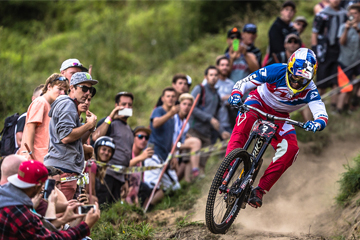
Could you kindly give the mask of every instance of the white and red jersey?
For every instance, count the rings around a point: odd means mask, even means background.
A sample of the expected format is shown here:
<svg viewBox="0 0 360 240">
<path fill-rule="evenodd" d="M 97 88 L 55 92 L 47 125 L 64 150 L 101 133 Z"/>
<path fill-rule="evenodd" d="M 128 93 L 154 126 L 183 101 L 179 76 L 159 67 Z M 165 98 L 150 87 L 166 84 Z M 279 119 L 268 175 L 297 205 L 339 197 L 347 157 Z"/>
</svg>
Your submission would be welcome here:
<svg viewBox="0 0 360 240">
<path fill-rule="evenodd" d="M 232 95 L 237 93 L 243 96 L 243 94 L 249 90 L 256 88 L 262 100 L 269 106 L 278 112 L 285 113 L 290 113 L 308 104 L 316 123 L 317 121 L 322 126 L 320 130 L 324 129 L 328 121 L 328 117 L 325 106 L 321 99 L 320 95 L 315 84 L 312 81 L 303 91 L 292 96 L 291 95 L 286 84 L 286 74 L 287 64 L 272 64 L 256 71 L 245 78 L 238 81 L 233 88 Z"/>
</svg>

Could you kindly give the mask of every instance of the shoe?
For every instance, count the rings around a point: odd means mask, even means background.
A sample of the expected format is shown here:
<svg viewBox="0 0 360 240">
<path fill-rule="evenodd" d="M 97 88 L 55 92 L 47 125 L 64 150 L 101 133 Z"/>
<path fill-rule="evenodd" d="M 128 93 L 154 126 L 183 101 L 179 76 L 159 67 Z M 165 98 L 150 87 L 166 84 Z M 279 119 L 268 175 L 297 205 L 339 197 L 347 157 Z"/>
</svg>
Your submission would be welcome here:
<svg viewBox="0 0 360 240">
<path fill-rule="evenodd" d="M 199 168 L 193 168 L 192 170 L 192 174 L 193 178 L 194 178 L 198 177 L 200 173 Z"/>
<path fill-rule="evenodd" d="M 255 187 L 251 192 L 250 197 L 248 201 L 249 205 L 255 208 L 261 207 L 262 205 L 262 198 L 265 193 L 265 191 L 259 187 Z"/>
</svg>

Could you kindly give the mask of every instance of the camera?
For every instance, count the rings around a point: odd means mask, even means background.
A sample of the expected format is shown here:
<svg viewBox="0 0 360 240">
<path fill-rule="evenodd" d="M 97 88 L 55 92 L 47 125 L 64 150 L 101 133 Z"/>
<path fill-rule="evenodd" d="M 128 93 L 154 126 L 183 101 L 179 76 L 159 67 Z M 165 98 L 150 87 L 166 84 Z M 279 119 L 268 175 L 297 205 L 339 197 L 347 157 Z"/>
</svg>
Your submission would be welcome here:
<svg viewBox="0 0 360 240">
<path fill-rule="evenodd" d="M 90 205 L 83 205 L 78 207 L 78 214 L 82 215 L 83 214 L 87 214 L 91 209 L 95 209 L 96 211 L 96 205 L 92 204 Z"/>
</svg>

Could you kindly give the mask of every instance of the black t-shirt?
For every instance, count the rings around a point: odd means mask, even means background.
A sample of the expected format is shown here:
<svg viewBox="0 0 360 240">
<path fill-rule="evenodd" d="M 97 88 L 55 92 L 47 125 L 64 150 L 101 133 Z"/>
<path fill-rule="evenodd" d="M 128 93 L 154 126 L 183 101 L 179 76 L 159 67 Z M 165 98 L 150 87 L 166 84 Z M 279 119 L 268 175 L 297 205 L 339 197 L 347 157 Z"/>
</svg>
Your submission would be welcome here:
<svg viewBox="0 0 360 240">
<path fill-rule="evenodd" d="M 23 114 L 19 116 L 17 123 L 16 133 L 19 132 L 23 132 L 26 120 L 26 116 L 27 112 L 23 113 Z"/>
<path fill-rule="evenodd" d="M 270 56 L 274 53 L 278 53 L 284 51 L 285 51 L 284 44 L 285 39 L 288 34 L 293 33 L 297 34 L 298 35 L 297 31 L 293 27 L 288 24 L 287 24 L 278 17 L 273 24 L 270 29 L 268 34 L 269 36 L 269 47 L 270 53 L 269 51 Z"/>
</svg>

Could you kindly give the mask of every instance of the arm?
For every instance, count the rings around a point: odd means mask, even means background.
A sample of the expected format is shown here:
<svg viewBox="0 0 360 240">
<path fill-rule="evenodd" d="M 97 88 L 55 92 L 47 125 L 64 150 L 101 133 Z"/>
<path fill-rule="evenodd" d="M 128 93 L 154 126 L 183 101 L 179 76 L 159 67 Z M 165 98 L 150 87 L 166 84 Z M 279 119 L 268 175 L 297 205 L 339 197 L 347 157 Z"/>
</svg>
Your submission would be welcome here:
<svg viewBox="0 0 360 240">
<path fill-rule="evenodd" d="M 317 97 L 308 103 L 310 109 L 313 115 L 314 121 L 315 122 L 320 126 L 319 130 L 321 131 L 322 130 L 326 127 L 328 120 L 328 115 L 326 111 L 325 105 L 322 101 L 319 94 L 318 93 Z"/>
<path fill-rule="evenodd" d="M 177 113 L 179 112 L 179 105 L 175 105 L 177 106 L 172 106 L 171 110 L 167 112 L 167 113 L 162 116 L 153 118 L 152 123 L 154 128 L 157 128 L 161 126 L 167 121 L 171 118 Z"/>
<path fill-rule="evenodd" d="M 142 153 L 134 158 L 131 159 L 129 165 L 129 167 L 135 166 L 138 164 L 136 163 L 142 162 L 146 159 L 151 157 L 154 153 L 154 150 L 151 148 L 146 148 Z"/>
<path fill-rule="evenodd" d="M 73 128 L 69 135 L 68 135 L 62 139 L 61 138 L 61 142 L 64 144 L 67 144 L 75 141 L 81 138 L 83 134 L 93 128 L 93 124 L 89 122 L 79 127 L 75 128 Z"/>
<path fill-rule="evenodd" d="M 33 122 L 32 123 L 28 123 L 26 124 L 26 128 L 24 129 L 26 132 L 25 137 L 22 141 L 24 145 L 26 142 L 30 149 L 30 151 L 33 151 L 34 149 L 34 141 L 35 131 L 37 124 L 38 123 Z"/>
<path fill-rule="evenodd" d="M 100 137 L 103 136 L 105 136 L 108 130 L 112 120 L 113 120 L 118 117 L 117 113 L 118 111 L 123 109 L 125 107 L 121 106 L 116 106 L 112 111 L 108 117 L 110 117 L 111 121 L 110 122 L 106 122 L 106 118 L 102 123 L 103 124 L 98 124 L 98 126 L 96 130 L 92 135 L 92 140 L 95 141 Z"/>
<path fill-rule="evenodd" d="M 17 132 L 16 135 L 16 141 L 18 146 L 22 146 L 21 145 L 22 140 L 23 132 Z"/>
<path fill-rule="evenodd" d="M 248 65 L 250 72 L 253 72 L 259 69 L 259 65 L 256 57 L 254 53 L 248 52 L 246 53 L 245 54 L 245 59 Z"/>
</svg>

